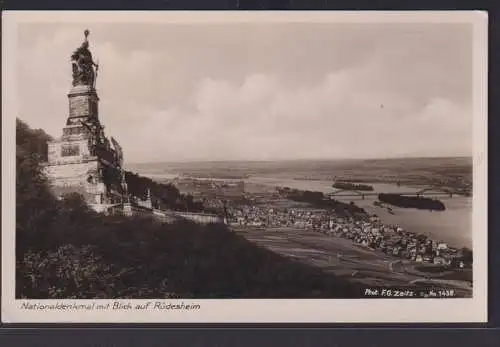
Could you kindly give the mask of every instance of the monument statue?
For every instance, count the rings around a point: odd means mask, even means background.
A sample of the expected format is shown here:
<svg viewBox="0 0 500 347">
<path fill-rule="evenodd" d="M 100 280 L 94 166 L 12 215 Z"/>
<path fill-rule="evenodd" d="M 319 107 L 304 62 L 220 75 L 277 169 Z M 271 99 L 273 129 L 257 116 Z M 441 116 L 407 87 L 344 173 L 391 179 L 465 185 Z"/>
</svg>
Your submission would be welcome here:
<svg viewBox="0 0 500 347">
<path fill-rule="evenodd" d="M 99 65 L 93 61 L 91 53 L 89 49 L 89 44 L 88 40 L 89 30 L 84 30 L 85 39 L 81 46 L 74 51 L 71 57 L 73 74 L 73 86 L 82 85 L 86 85 L 94 87 Z"/>
</svg>

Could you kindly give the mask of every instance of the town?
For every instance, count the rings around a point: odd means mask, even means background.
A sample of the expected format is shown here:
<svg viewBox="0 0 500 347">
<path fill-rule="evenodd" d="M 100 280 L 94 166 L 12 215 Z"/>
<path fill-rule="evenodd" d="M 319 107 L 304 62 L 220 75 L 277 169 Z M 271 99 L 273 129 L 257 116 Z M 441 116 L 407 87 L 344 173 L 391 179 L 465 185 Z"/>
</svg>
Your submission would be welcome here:
<svg viewBox="0 0 500 347">
<path fill-rule="evenodd" d="M 465 248 L 457 249 L 437 240 L 432 239 L 425 234 L 418 234 L 405 230 L 399 226 L 384 224 L 377 215 L 373 215 L 362 218 L 339 216 L 336 212 L 323 209 L 305 208 L 278 208 L 270 204 L 249 204 L 231 208 L 228 212 L 230 225 L 249 227 L 271 228 L 276 227 L 306 229 L 337 237 L 345 238 L 351 240 L 355 243 L 375 251 L 379 251 L 391 256 L 417 262 L 446 266 L 451 269 L 472 268 L 472 252 Z"/>
</svg>

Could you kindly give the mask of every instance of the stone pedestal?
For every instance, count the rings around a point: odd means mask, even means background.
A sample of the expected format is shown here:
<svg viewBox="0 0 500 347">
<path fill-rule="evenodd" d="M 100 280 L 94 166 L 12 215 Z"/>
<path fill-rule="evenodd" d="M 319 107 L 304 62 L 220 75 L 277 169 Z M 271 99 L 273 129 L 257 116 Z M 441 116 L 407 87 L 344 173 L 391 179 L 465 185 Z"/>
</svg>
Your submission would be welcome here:
<svg viewBox="0 0 500 347">
<path fill-rule="evenodd" d="M 82 122 L 93 122 L 98 121 L 98 105 L 99 99 L 96 91 L 93 87 L 85 85 L 79 85 L 72 87 L 68 95 L 69 101 L 69 116 L 67 122 L 67 126 L 78 125 Z"/>
<path fill-rule="evenodd" d="M 69 114 L 67 118 L 66 125 L 63 129 L 61 138 L 48 143 L 48 161 L 45 166 L 45 171 L 57 196 L 69 192 L 76 192 L 81 194 L 89 204 L 95 205 L 111 203 L 117 196 L 112 196 L 104 183 L 103 170 L 107 167 L 115 167 L 112 150 L 100 148 L 96 150 L 96 139 L 103 139 L 104 135 L 98 116 L 98 105 L 99 99 L 96 91 L 93 87 L 85 85 L 78 85 L 71 88 L 68 95 L 69 101 Z"/>
</svg>

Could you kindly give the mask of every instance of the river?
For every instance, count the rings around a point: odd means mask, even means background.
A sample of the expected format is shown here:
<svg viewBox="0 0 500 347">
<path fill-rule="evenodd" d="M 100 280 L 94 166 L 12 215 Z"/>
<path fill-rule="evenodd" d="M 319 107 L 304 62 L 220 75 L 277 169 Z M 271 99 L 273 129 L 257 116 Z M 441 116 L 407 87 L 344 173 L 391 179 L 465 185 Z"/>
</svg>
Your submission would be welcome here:
<svg viewBox="0 0 500 347">
<path fill-rule="evenodd" d="M 451 197 L 442 195 L 435 197 L 445 203 L 446 211 L 431 211 L 393 207 L 392 208 L 394 214 L 389 213 L 386 208 L 374 206 L 373 202 L 379 199 L 375 196 L 368 196 L 363 199 L 359 197 L 343 197 L 339 195 L 335 199 L 346 202 L 352 201 L 357 205 L 364 208 L 367 212 L 377 214 L 386 224 L 397 224 L 409 231 L 429 235 L 434 239 L 443 241 L 456 247 L 468 247 L 472 249 L 472 198 L 455 195 Z M 324 193 L 333 193 L 332 181 L 300 180 L 266 177 L 252 177 L 243 181 L 250 183 L 279 187 L 287 187 L 302 190 L 320 191 Z M 375 193 L 388 193 L 417 192 L 420 188 L 404 186 L 398 186 L 394 184 L 377 184 L 372 184 Z M 432 192 L 425 196 L 432 196 Z"/>
<path fill-rule="evenodd" d="M 366 196 L 364 200 L 359 197 L 343 197 L 339 195 L 334 198 L 344 202 L 353 202 L 357 205 L 364 208 L 367 212 L 377 214 L 384 223 L 398 225 L 409 231 L 430 236 L 434 239 L 442 241 L 456 247 L 467 247 L 472 249 L 472 198 L 455 195 L 451 197 L 443 195 L 435 196 L 446 205 L 446 211 L 432 211 L 392 207 L 393 214 L 389 213 L 386 208 L 376 206 L 372 203 L 379 199 L 375 196 Z M 325 193 L 331 193 L 336 190 L 332 186 L 333 182 L 317 180 L 297 180 L 289 178 L 252 176 L 246 179 L 234 179 L 233 181 L 242 181 L 246 183 L 263 185 L 275 187 L 287 187 L 302 190 L 319 191 Z M 374 191 L 369 193 L 390 193 L 413 192 L 420 190 L 420 188 L 404 186 L 399 186 L 395 184 L 373 183 Z M 167 178 L 172 179 L 180 176 L 164 174 L 146 174 L 152 178 Z M 211 180 L 231 181 L 230 179 L 205 178 Z M 432 197 L 432 193 L 428 193 L 427 197 Z M 193 178 L 198 180 L 203 178 Z"/>
</svg>

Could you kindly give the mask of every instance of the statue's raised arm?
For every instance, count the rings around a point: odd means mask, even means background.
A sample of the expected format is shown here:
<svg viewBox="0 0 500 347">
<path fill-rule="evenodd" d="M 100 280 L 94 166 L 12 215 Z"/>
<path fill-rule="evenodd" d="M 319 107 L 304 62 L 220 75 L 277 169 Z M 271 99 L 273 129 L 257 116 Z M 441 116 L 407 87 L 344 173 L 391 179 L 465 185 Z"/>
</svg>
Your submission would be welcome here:
<svg viewBox="0 0 500 347">
<path fill-rule="evenodd" d="M 94 66 L 97 71 L 98 65 L 92 60 L 92 55 L 89 49 L 89 44 L 88 39 L 89 31 L 85 29 L 84 36 L 85 34 L 85 39 L 81 45 L 73 53 L 71 57 L 72 64 L 73 78 L 73 86 L 82 85 L 87 85 L 93 87 L 95 86 L 95 81 L 96 71 L 94 70 Z"/>
</svg>

